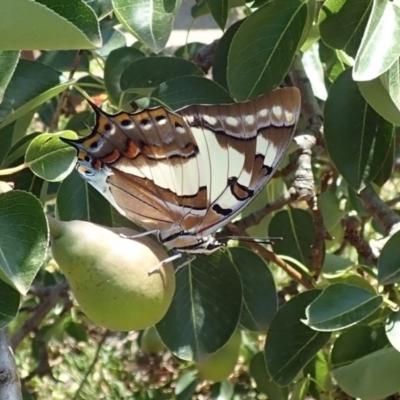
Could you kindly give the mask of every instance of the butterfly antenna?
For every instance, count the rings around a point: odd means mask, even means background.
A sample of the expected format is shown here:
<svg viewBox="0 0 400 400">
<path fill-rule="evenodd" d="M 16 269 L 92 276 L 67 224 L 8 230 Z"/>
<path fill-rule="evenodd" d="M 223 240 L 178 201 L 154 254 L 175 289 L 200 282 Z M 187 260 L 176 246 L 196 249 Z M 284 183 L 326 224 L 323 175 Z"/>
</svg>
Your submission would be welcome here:
<svg viewBox="0 0 400 400">
<path fill-rule="evenodd" d="M 266 237 L 268 238 L 261 237 L 257 237 L 237 236 L 226 236 L 222 237 L 219 237 L 218 240 L 228 241 L 229 240 L 235 240 L 243 242 L 255 243 L 264 244 L 272 244 L 272 245 L 277 241 L 283 240 L 283 238 L 281 237 Z"/>
</svg>

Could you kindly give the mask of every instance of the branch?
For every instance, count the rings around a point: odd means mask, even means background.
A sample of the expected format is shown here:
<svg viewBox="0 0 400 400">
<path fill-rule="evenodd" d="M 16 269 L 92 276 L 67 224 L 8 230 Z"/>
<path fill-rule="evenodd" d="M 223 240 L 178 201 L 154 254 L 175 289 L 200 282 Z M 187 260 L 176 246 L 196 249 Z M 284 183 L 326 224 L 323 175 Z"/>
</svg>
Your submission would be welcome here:
<svg viewBox="0 0 400 400">
<path fill-rule="evenodd" d="M 51 124 L 50 122 L 49 132 L 50 132 L 54 131 L 57 127 L 59 119 L 60 116 L 65 103 L 69 95 L 70 95 L 71 89 L 69 86 L 67 89 L 63 91 L 63 92 L 59 98 L 58 102 L 57 107 L 52 117 Z M 73 77 L 79 65 L 83 52 L 82 50 L 79 50 L 76 55 L 70 70 L 68 80 L 72 80 Z"/>
<path fill-rule="evenodd" d="M 355 217 L 351 216 L 341 220 L 344 227 L 344 239 L 353 246 L 356 250 L 359 256 L 363 258 L 366 263 L 370 265 L 376 265 L 377 261 L 377 258 L 374 254 L 371 247 L 368 242 L 363 239 L 359 234 L 359 230 L 361 226 L 360 221 Z"/>
<path fill-rule="evenodd" d="M 368 213 L 376 219 L 382 227 L 387 235 L 392 235 L 400 229 L 400 216 L 389 207 L 378 195 L 374 190 L 370 184 L 367 187 L 360 191 L 359 195 L 362 202 Z"/>
<path fill-rule="evenodd" d="M 18 375 L 17 369 L 13 355 L 9 343 L 8 337 L 6 332 L 6 328 L 2 328 L 4 329 L 0 329 L 0 399 L 22 400 L 21 384 Z"/>
<path fill-rule="evenodd" d="M 315 276 L 315 277 L 319 276 L 320 272 L 322 268 L 324 257 L 324 244 L 325 240 L 333 240 L 329 233 L 325 228 L 322 214 L 318 207 L 317 201 L 317 197 L 315 196 L 307 202 L 310 209 L 314 225 L 316 230 L 316 234 L 314 240 L 311 250 L 311 262 Z"/>
<path fill-rule="evenodd" d="M 57 285 L 50 287 L 48 294 L 44 299 L 38 306 L 34 312 L 24 323 L 21 327 L 14 335 L 11 339 L 12 348 L 15 349 L 29 333 L 38 328 L 42 321 L 57 303 L 60 299 L 68 293 L 68 285 L 66 281 L 65 281 Z"/>
</svg>

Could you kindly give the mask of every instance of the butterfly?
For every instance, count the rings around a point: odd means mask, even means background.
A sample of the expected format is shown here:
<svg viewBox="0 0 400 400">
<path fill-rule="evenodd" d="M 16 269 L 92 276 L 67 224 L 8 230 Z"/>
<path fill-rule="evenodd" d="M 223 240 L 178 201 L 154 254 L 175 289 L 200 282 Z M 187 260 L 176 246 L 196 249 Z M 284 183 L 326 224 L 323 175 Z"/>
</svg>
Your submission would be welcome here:
<svg viewBox="0 0 400 400">
<path fill-rule="evenodd" d="M 293 137 L 300 112 L 300 93 L 296 87 L 279 89 L 249 101 L 232 104 L 206 105 L 190 105 L 173 112 L 163 107 L 157 107 L 131 113 L 123 112 L 109 114 L 90 102 L 95 114 L 95 126 L 88 136 L 76 140 L 62 139 L 77 150 L 77 169 L 81 176 L 101 193 L 119 212 L 145 229 L 148 233 L 156 233 L 160 242 L 179 253 L 211 253 L 224 245 L 212 235 L 244 209 L 268 183 L 285 155 Z"/>
</svg>

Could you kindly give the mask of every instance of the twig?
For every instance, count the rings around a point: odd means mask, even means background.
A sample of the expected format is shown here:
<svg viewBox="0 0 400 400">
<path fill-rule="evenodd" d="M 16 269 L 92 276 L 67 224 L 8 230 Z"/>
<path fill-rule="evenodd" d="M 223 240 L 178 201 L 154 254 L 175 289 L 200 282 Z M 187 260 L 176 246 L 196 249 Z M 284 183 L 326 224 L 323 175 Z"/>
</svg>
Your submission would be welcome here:
<svg viewBox="0 0 400 400">
<path fill-rule="evenodd" d="M 97 346 L 96 352 L 91 364 L 87 370 L 79 386 L 72 399 L 73 400 L 77 400 L 81 391 L 83 387 L 86 383 L 88 378 L 97 362 L 101 349 L 105 341 L 109 334 L 108 330 L 103 334 L 101 339 Z"/>
<path fill-rule="evenodd" d="M 255 242 L 249 242 L 248 245 L 258 252 L 266 259 L 273 262 L 286 272 L 289 276 L 304 287 L 308 289 L 312 289 L 313 285 L 311 281 L 305 280 L 303 276 L 296 270 L 272 252 L 268 250 L 260 244 Z M 240 229 L 233 223 L 228 223 L 226 228 L 236 235 L 241 236 L 247 236 L 245 232 Z"/>
<path fill-rule="evenodd" d="M 0 329 L 0 399 L 22 400 L 21 384 L 18 375 L 17 369 L 13 355 L 9 343 L 8 334 L 7 336 L 6 328 L 2 328 L 4 329 Z"/>
<path fill-rule="evenodd" d="M 376 219 L 382 227 L 387 235 L 392 235 L 400 229 L 400 216 L 389 207 L 378 195 L 370 185 L 362 190 L 359 195 L 362 202 L 364 206 L 368 213 Z"/>
<path fill-rule="evenodd" d="M 344 239 L 353 246 L 356 250 L 359 256 L 363 258 L 366 263 L 370 265 L 376 265 L 377 261 L 377 258 L 374 254 L 371 247 L 368 242 L 363 239 L 359 234 L 358 231 L 361 225 L 359 220 L 355 217 L 348 217 L 344 219 L 343 218 L 342 223 L 344 227 Z"/>
<path fill-rule="evenodd" d="M 14 335 L 11 339 L 12 348 L 15 349 L 29 333 L 38 328 L 41 323 L 46 316 L 52 309 L 60 299 L 67 294 L 68 290 L 68 285 L 66 281 L 49 288 L 49 294 L 38 306 L 35 311 L 24 323 L 21 327 Z"/>
<path fill-rule="evenodd" d="M 315 196 L 307 202 L 311 213 L 314 225 L 316 230 L 316 234 L 314 240 L 311 250 L 311 264 L 316 277 L 318 277 L 322 268 L 324 257 L 324 244 L 325 240 L 333 240 L 329 233 L 326 229 L 324 223 L 322 214 L 318 207 L 317 201 L 317 197 Z"/>
<path fill-rule="evenodd" d="M 400 196 L 396 196 L 398 197 L 395 197 L 385 202 L 387 206 L 389 206 L 390 207 L 395 205 L 400 202 Z"/>
<path fill-rule="evenodd" d="M 64 90 L 60 97 L 59 96 L 57 107 L 52 117 L 52 119 L 49 128 L 49 132 L 53 132 L 57 127 L 59 119 L 60 116 L 65 102 L 69 95 L 71 91 L 71 87 L 69 87 L 65 90 Z M 71 80 L 73 77 L 79 65 L 81 58 L 83 54 L 83 50 L 79 50 L 76 55 L 70 70 L 68 79 Z"/>
</svg>

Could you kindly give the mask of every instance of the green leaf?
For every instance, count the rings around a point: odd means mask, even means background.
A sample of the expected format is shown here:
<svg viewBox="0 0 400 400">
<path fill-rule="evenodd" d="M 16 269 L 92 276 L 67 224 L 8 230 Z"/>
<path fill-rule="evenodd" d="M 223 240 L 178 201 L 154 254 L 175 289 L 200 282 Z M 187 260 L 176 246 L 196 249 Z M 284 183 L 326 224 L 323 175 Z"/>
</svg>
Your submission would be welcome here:
<svg viewBox="0 0 400 400">
<path fill-rule="evenodd" d="M 192 399 L 195 392 L 197 386 L 199 382 L 196 376 L 197 371 L 188 371 L 180 375 L 176 382 L 175 390 L 176 400 L 188 400 Z"/>
<path fill-rule="evenodd" d="M 400 230 L 393 235 L 389 239 L 384 246 L 379 257 L 378 262 L 378 282 L 383 285 L 392 284 L 396 283 L 400 281 L 400 253 L 399 249 L 400 243 Z"/>
<path fill-rule="evenodd" d="M 121 48 L 113 50 L 108 56 L 105 63 L 104 74 L 104 81 L 106 89 L 111 100 L 114 104 L 120 106 L 121 104 L 121 98 L 122 90 L 120 85 L 120 81 L 123 71 L 131 64 L 145 56 L 146 55 L 136 48 L 126 47 L 121 47 Z"/>
<path fill-rule="evenodd" d="M 400 59 L 397 59 L 395 63 L 380 77 L 384 85 L 388 92 L 391 99 L 396 106 L 399 111 L 400 109 Z"/>
<path fill-rule="evenodd" d="M 398 378 L 398 372 L 400 369 L 400 353 L 392 348 L 385 348 L 370 354 L 346 366 L 334 370 L 333 375 L 341 389 L 351 396 L 365 400 L 380 400 L 395 393 L 400 390 L 400 382 Z"/>
<path fill-rule="evenodd" d="M 382 167 L 382 162 L 389 154 L 391 150 L 391 143 L 394 133 L 393 125 L 383 119 L 366 103 L 359 90 L 357 84 L 351 79 L 351 70 L 347 70 L 339 76 L 330 89 L 325 109 L 324 130 L 327 150 L 336 167 L 350 186 L 356 190 L 360 190 L 374 179 Z"/>
<path fill-rule="evenodd" d="M 2 103 L 4 94 L 7 87 L 15 70 L 16 66 L 17 66 L 20 53 L 19 51 L 0 51 L 0 104 Z"/>
<path fill-rule="evenodd" d="M 69 72 L 74 63 L 77 56 L 77 50 L 65 50 L 63 51 L 43 51 L 36 61 L 49 66 L 53 68 L 58 71 Z M 81 54 L 79 63 L 77 67 L 76 71 L 87 72 L 89 71 L 89 60 L 86 52 Z"/>
<path fill-rule="evenodd" d="M 0 329 L 3 329 L 5 327 L 17 316 L 19 308 L 21 296 L 15 289 L 0 279 Z"/>
<path fill-rule="evenodd" d="M 267 368 L 273 380 L 280 386 L 285 386 L 291 383 L 296 376 L 303 368 L 328 341 L 331 335 L 326 332 L 318 332 L 311 329 L 302 323 L 300 319 L 304 319 L 306 307 L 320 294 L 320 290 L 311 290 L 302 293 L 294 297 L 290 300 L 278 310 L 271 323 L 268 333 L 265 346 L 265 356 Z"/>
<path fill-rule="evenodd" d="M 372 9 L 362 42 L 356 57 L 353 73 L 354 80 L 359 81 L 366 81 L 374 79 L 386 71 L 396 62 L 400 55 L 400 43 L 398 39 L 400 32 L 400 8 L 393 2 L 385 0 L 374 0 Z"/>
<path fill-rule="evenodd" d="M 183 45 L 175 50 L 174 55 L 176 57 L 183 58 L 187 60 L 191 60 L 197 52 L 200 49 L 207 45 L 205 43 L 197 42 L 191 42 Z"/>
<path fill-rule="evenodd" d="M 76 139 L 77 137 L 76 133 L 71 131 L 63 131 L 56 134 L 43 134 L 32 140 L 27 150 L 25 157 L 25 163 L 29 164 L 30 169 L 38 176 L 48 181 L 55 182 L 60 181 L 67 177 L 70 174 L 74 167 L 71 161 L 76 155 L 76 150 L 69 145 L 59 140 L 60 136 L 71 139 Z"/>
<path fill-rule="evenodd" d="M 2 23 L 0 27 L 0 48 L 4 50 L 16 50 L 23 49 L 27 50 L 44 49 L 88 49 L 101 46 L 101 41 L 99 33 L 97 19 L 92 9 L 80 0 L 69 0 L 67 7 L 64 0 L 14 0 L 1 5 Z"/>
<path fill-rule="evenodd" d="M 376 296 L 369 291 L 359 287 L 340 283 L 336 283 L 329 286 L 306 308 L 306 319 L 305 323 L 312 328 L 319 331 L 331 331 L 340 330 L 355 324 L 364 319 L 370 315 L 381 306 L 383 300 L 381 296 Z"/>
<path fill-rule="evenodd" d="M 359 90 L 364 98 L 373 109 L 380 115 L 387 120 L 395 125 L 400 125 L 400 112 L 397 106 L 392 99 L 390 95 L 383 82 L 384 77 L 379 77 L 369 81 L 357 82 Z"/>
<path fill-rule="evenodd" d="M 278 254 L 284 254 L 297 260 L 309 269 L 312 267 L 310 262 L 311 252 L 311 247 L 314 241 L 315 235 L 315 228 L 310 214 L 306 211 L 298 209 L 281 210 L 273 216 L 269 226 L 269 235 L 272 237 L 281 237 L 284 239 L 274 242 L 274 252 Z"/>
<path fill-rule="evenodd" d="M 246 329 L 253 331 L 266 331 L 271 321 L 277 310 L 277 299 L 275 283 L 271 272 L 263 259 L 254 252 L 242 247 L 238 247 L 229 249 L 233 262 L 238 270 L 242 282 L 243 294 L 243 302 L 240 320 L 240 324 Z"/>
<path fill-rule="evenodd" d="M 168 2 L 164 0 L 155 0 L 151 1 L 145 0 L 138 0 L 134 2 L 130 0 L 112 0 L 114 12 L 116 16 L 123 26 L 142 43 L 154 52 L 158 53 L 165 47 L 171 32 L 175 15 L 181 4 L 181 0 L 177 0 Z"/>
<path fill-rule="evenodd" d="M 400 312 L 396 311 L 398 312 L 392 312 L 387 320 L 385 325 L 385 329 L 386 335 L 391 344 L 396 350 L 400 352 Z"/>
<path fill-rule="evenodd" d="M 212 68 L 213 80 L 221 86 L 226 90 L 229 91 L 227 79 L 228 58 L 229 50 L 234 36 L 243 22 L 243 20 L 239 20 L 228 28 L 224 34 L 219 41 L 216 49 L 214 55 L 212 62 Z"/>
<path fill-rule="evenodd" d="M 48 66 L 37 62 L 20 59 L 4 95 L 0 110 L 0 128 L 1 128 L 16 120 L 28 112 L 64 90 L 72 82 L 66 82 L 61 73 Z"/>
<path fill-rule="evenodd" d="M 322 40 L 330 47 L 343 50 L 352 57 L 355 57 L 361 42 L 371 9 L 372 5 L 372 0 L 349 1 L 343 0 L 326 0 L 323 4 L 319 14 L 318 22 Z"/>
<path fill-rule="evenodd" d="M 41 266 L 45 258 L 48 242 L 48 229 L 47 222 L 42 205 L 33 195 L 22 191 L 14 190 L 0 195 L 0 278 L 24 295 L 26 294 L 37 272 Z"/>
<path fill-rule="evenodd" d="M 64 221 L 79 220 L 84 220 L 107 226 L 112 226 L 112 205 L 95 189 L 80 176 L 75 169 L 61 184 L 57 193 L 56 206 L 56 212 L 57 218 Z"/>
<path fill-rule="evenodd" d="M 285 77 L 292 63 L 300 42 L 307 18 L 307 7 L 303 2 L 296 0 L 283 0 L 271 2 L 258 9 L 243 22 L 234 36 L 229 50 L 227 79 L 230 90 L 236 100 L 241 101 L 256 97 L 277 87 Z"/>
<path fill-rule="evenodd" d="M 320 394 L 323 392 L 327 393 L 332 391 L 332 382 L 330 369 L 330 365 L 328 361 L 327 357 L 323 351 L 319 351 L 315 357 L 308 363 L 304 369 L 304 375 L 311 377 L 309 385 L 309 392 L 313 397 L 315 399 L 319 399 L 321 398 Z"/>
<path fill-rule="evenodd" d="M 278 386 L 271 378 L 266 367 L 264 355 L 262 352 L 258 352 L 252 359 L 250 363 L 249 370 L 250 374 L 256 383 L 257 390 L 267 395 L 269 400 L 287 400 L 289 392 L 287 388 Z"/>
<path fill-rule="evenodd" d="M 152 92 L 151 97 L 156 100 L 161 104 L 173 110 L 176 110 L 185 106 L 195 104 L 222 104 L 233 103 L 234 101 L 224 89 L 214 82 L 206 78 L 194 76 L 186 76 L 169 80 L 163 83 Z"/>
<path fill-rule="evenodd" d="M 164 82 L 173 78 L 182 76 L 195 75 L 202 76 L 203 74 L 201 70 L 193 63 L 182 58 L 170 57 L 148 57 L 139 59 L 128 66 L 123 72 L 121 78 L 121 89 L 125 91 L 134 91 L 138 89 L 148 88 L 152 89 L 158 86 Z"/>
<path fill-rule="evenodd" d="M 213 0 L 206 0 L 206 3 L 214 19 L 222 30 L 224 30 L 227 21 L 228 15 L 229 5 L 229 1 L 227 0 L 221 0 L 217 1 Z"/>
<path fill-rule="evenodd" d="M 331 354 L 331 362 L 334 367 L 342 366 L 354 362 L 354 361 L 375 351 L 387 346 L 388 342 L 382 327 L 375 329 L 367 325 L 355 325 L 340 335 L 334 343 Z"/>
<path fill-rule="evenodd" d="M 239 276 L 228 255 L 221 251 L 207 256 L 198 256 L 191 264 L 180 269 L 176 275 L 176 291 L 170 307 L 166 315 L 156 326 L 158 332 L 165 345 L 178 357 L 182 359 L 200 361 L 204 356 L 215 352 L 226 344 L 231 337 L 239 321 L 242 304 L 242 290 Z"/>
<path fill-rule="evenodd" d="M 325 256 L 324 262 L 322 270 L 324 274 L 332 274 L 343 273 L 343 272 L 354 264 L 350 259 L 339 256 L 338 256 L 334 254 L 327 253 Z"/>
</svg>

